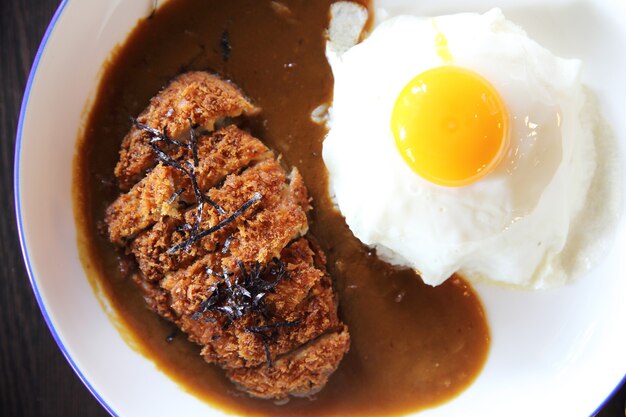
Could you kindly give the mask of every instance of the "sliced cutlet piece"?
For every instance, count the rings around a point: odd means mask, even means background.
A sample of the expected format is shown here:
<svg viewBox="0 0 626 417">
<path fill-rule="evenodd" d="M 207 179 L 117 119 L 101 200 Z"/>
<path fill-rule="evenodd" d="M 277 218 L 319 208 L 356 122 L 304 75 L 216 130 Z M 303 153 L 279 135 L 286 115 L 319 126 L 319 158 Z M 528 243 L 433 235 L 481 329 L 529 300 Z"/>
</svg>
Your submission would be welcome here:
<svg viewBox="0 0 626 417">
<path fill-rule="evenodd" d="M 241 129 L 234 125 L 231 125 L 217 130 L 210 136 L 208 141 L 199 141 L 198 150 L 199 165 L 196 170 L 198 184 L 201 190 L 205 192 L 219 184 L 230 174 L 237 174 L 245 168 L 257 162 L 274 157 L 273 153 L 259 140 L 246 131 Z"/>
<path fill-rule="evenodd" d="M 288 177 L 276 159 L 264 161 L 236 176 L 229 176 L 222 187 L 209 192 L 210 198 L 222 205 L 229 212 L 239 206 L 242 199 L 259 192 L 263 197 L 253 216 L 237 225 L 237 231 L 231 237 L 229 249 L 230 263 L 225 262 L 225 266 L 233 268 L 236 260 L 244 262 L 258 261 L 265 264 L 274 257 L 279 257 L 282 250 L 290 242 L 308 232 L 308 224 L 307 213 L 310 209 L 307 192 L 299 173 L 295 168 Z"/>
<path fill-rule="evenodd" d="M 242 390 L 255 397 L 270 399 L 283 399 L 289 395 L 298 397 L 314 395 L 324 387 L 330 376 L 337 368 L 341 360 L 350 347 L 350 337 L 345 325 L 339 331 L 327 333 L 296 350 L 277 359 L 272 366 L 262 365 L 255 367 L 243 367 L 226 370 L 226 376 Z"/>
<path fill-rule="evenodd" d="M 328 283 L 325 271 L 325 263 L 321 264 L 317 262 L 317 248 L 312 246 L 308 238 L 299 238 L 288 245 L 281 253 L 280 258 L 289 279 L 279 282 L 275 292 L 267 295 L 267 301 L 272 305 L 274 313 L 283 317 L 287 317 L 291 311 L 294 311 L 308 299 L 315 294 L 314 287 L 323 281 L 324 285 Z"/>
<path fill-rule="evenodd" d="M 266 307 L 272 314 L 271 321 L 264 317 L 262 313 L 254 311 L 247 315 L 229 323 L 228 317 L 219 309 L 201 313 L 202 303 L 210 296 L 221 279 L 207 272 L 207 266 L 213 271 L 222 271 L 216 254 L 209 255 L 186 270 L 169 275 L 162 283 L 162 288 L 170 293 L 172 309 L 177 317 L 176 322 L 191 340 L 203 346 L 202 354 L 207 362 L 217 363 L 226 369 L 230 369 L 242 366 L 256 366 L 267 362 L 267 353 L 274 357 L 285 354 L 316 338 L 341 324 L 337 316 L 336 303 L 331 281 L 327 274 L 313 265 L 313 253 L 306 239 L 302 238 L 283 250 L 281 263 L 286 275 L 266 297 Z M 272 343 L 265 348 L 263 333 L 272 333 Z M 273 323 L 289 323 L 289 326 L 273 328 Z M 237 277 L 241 277 L 241 269 L 232 270 Z"/>
<path fill-rule="evenodd" d="M 261 161 L 239 173 L 227 176 L 220 188 L 214 188 L 209 191 L 208 196 L 223 208 L 227 214 L 221 215 L 208 204 L 204 207 L 200 229 L 207 229 L 217 224 L 240 207 L 258 192 L 263 197 L 239 217 L 222 229 L 205 237 L 185 250 L 169 253 L 170 249 L 184 242 L 189 236 L 189 232 L 181 231 L 180 227 L 184 224 L 190 225 L 195 223 L 197 214 L 195 207 L 187 208 L 182 221 L 171 217 L 161 219 L 151 228 L 139 233 L 129 246 L 139 264 L 140 268 L 149 280 L 158 279 L 168 272 L 187 267 L 193 261 L 199 259 L 205 254 L 222 250 L 229 240 L 228 249 L 224 254 L 230 259 L 223 265 L 232 270 L 236 265 L 236 260 L 246 263 L 256 261 L 265 263 L 280 255 L 281 250 L 292 240 L 305 234 L 308 229 L 308 223 L 306 213 L 309 209 L 308 198 L 299 172 L 293 171 L 289 177 L 274 157 Z"/>
<path fill-rule="evenodd" d="M 146 110 L 137 118 L 137 122 L 159 131 L 166 131 L 168 136 L 175 139 L 185 138 L 189 135 L 190 125 L 199 126 L 209 131 L 213 130 L 217 122 L 227 118 L 233 118 L 243 115 L 253 115 L 259 110 L 245 97 L 237 87 L 215 75 L 199 71 L 184 73 L 176 78 L 152 99 Z M 143 177 L 146 171 L 156 165 L 157 160 L 149 144 L 151 136 L 147 131 L 134 125 L 123 140 L 120 152 L 120 159 L 114 171 L 121 189 L 128 190 Z M 176 158 L 181 155 L 171 155 Z"/>
<path fill-rule="evenodd" d="M 162 317 L 170 321 L 175 322 L 176 316 L 171 308 L 170 293 L 159 287 L 158 282 L 153 282 L 147 281 L 141 272 L 132 275 L 133 280 L 140 290 L 145 302 L 149 309 L 150 309 Z"/>
<path fill-rule="evenodd" d="M 181 202 L 188 204 L 196 203 L 192 184 L 188 176 L 176 168 L 159 164 L 151 171 L 127 193 L 119 196 L 107 209 L 106 220 L 109 226 L 109 237 L 112 242 L 119 244 L 124 240 L 134 236 L 139 232 L 151 226 L 162 218 L 168 217 L 182 219 Z M 231 125 L 217 131 L 210 135 L 205 135 L 198 138 L 198 165 L 194 170 L 199 189 L 204 193 L 221 182 L 227 175 L 238 172 L 252 164 L 271 157 L 272 153 L 264 144 L 245 131 Z M 185 165 L 192 164 L 191 154 Z"/>
<path fill-rule="evenodd" d="M 275 313 L 271 322 L 265 320 L 260 316 L 248 318 L 247 323 L 243 322 L 234 331 L 237 337 L 237 356 L 242 359 L 246 367 L 257 366 L 268 363 L 268 359 L 272 361 L 278 357 L 294 350 L 334 328 L 341 324 L 337 316 L 336 307 L 336 301 L 331 287 L 327 285 L 328 281 L 324 280 L 313 287 L 307 298 L 294 310 L 283 316 Z M 225 369 L 230 369 L 237 367 L 224 360 L 224 346 L 220 344 L 208 344 L 213 351 L 203 348 L 202 355 L 207 362 L 217 363 Z M 273 327 L 274 323 L 293 323 L 293 325 Z M 265 337 L 272 341 L 266 347 L 264 343 Z M 272 302 L 268 300 L 267 304 L 273 308 Z"/>
<path fill-rule="evenodd" d="M 139 232 L 149 227 L 163 217 L 181 218 L 182 214 L 179 209 L 179 204 L 174 197 L 177 190 L 184 182 L 184 178 L 172 167 L 158 165 L 141 181 L 134 186 L 128 193 L 120 195 L 106 210 L 105 219 L 108 225 L 109 239 L 115 244 L 123 244 L 125 240 L 133 237 Z"/>
<path fill-rule="evenodd" d="M 128 243 L 127 250 L 133 254 L 145 279 L 149 281 L 158 281 L 162 280 L 165 273 L 183 268 L 189 265 L 195 261 L 196 257 L 195 249 L 188 251 L 181 251 L 175 254 L 169 254 L 168 250 L 183 240 L 184 233 L 179 230 L 185 225 L 183 220 L 172 218 L 164 218 L 157 222 L 154 226 L 139 233 L 135 239 Z"/>
</svg>

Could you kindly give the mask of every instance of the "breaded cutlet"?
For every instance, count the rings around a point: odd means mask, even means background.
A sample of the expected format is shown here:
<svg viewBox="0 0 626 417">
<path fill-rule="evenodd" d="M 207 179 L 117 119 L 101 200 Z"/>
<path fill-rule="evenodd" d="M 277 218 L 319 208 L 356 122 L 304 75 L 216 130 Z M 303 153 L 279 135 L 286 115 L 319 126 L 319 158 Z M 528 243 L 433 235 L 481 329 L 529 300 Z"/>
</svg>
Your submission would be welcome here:
<svg viewBox="0 0 626 417">
<path fill-rule="evenodd" d="M 135 120 L 129 133 L 124 139 L 115 171 L 122 193 L 106 210 L 109 239 L 136 260 L 138 268 L 133 276 L 149 308 L 178 326 L 190 340 L 201 346 L 201 355 L 208 362 L 220 365 L 237 387 L 253 396 L 276 399 L 314 394 L 322 388 L 349 348 L 349 332 L 338 316 L 333 281 L 326 271 L 324 253 L 307 237 L 310 202 L 304 182 L 297 169 L 285 170 L 277 156 L 258 139 L 225 119 L 253 114 L 258 110 L 234 85 L 208 73 L 194 72 L 180 75 L 151 100 L 149 107 Z"/>
</svg>

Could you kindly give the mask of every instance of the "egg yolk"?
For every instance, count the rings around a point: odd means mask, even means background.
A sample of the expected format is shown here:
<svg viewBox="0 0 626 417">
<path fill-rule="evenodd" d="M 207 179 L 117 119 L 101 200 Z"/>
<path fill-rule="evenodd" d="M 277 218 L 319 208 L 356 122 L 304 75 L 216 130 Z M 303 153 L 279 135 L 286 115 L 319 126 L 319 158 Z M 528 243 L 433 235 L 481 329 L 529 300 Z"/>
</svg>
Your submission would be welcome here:
<svg viewBox="0 0 626 417">
<path fill-rule="evenodd" d="M 428 70 L 413 78 L 403 89 L 396 100 L 391 117 L 391 126 L 396 146 L 406 163 L 419 175 L 436 184 L 447 186 L 463 186 L 478 180 L 495 168 L 502 158 L 508 146 L 508 114 L 504 104 L 494 87 L 477 73 L 457 66 L 448 65 Z"/>
</svg>

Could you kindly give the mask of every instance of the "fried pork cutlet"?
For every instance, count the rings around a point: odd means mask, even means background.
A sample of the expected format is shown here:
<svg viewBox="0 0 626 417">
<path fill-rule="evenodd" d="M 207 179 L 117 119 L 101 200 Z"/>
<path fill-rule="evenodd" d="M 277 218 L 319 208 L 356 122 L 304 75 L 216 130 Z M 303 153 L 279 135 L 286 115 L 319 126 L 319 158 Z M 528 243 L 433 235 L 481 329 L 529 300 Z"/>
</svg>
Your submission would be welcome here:
<svg viewBox="0 0 626 417">
<path fill-rule="evenodd" d="M 177 138 L 188 134 L 191 125 L 200 126 L 211 132 L 216 124 L 228 119 L 255 114 L 259 111 L 234 85 L 206 72 L 188 72 L 177 77 L 151 101 L 149 105 L 137 118 L 138 123 L 145 124 L 156 130 L 165 131 L 170 137 Z M 122 190 L 128 190 L 151 168 L 157 164 L 157 158 L 149 144 L 150 133 L 136 124 L 125 137 L 120 150 L 120 159 L 115 169 L 115 174 Z"/>
<path fill-rule="evenodd" d="M 124 139 L 115 173 L 123 193 L 106 210 L 109 239 L 137 259 L 138 272 L 132 277 L 141 290 L 148 306 L 162 317 L 173 322 L 194 342 L 202 346 L 201 355 L 207 362 L 218 364 L 240 389 L 256 397 L 277 399 L 314 394 L 323 387 L 349 348 L 350 340 L 348 329 L 337 316 L 337 302 L 331 277 L 326 273 L 324 253 L 307 237 L 308 226 L 309 196 L 297 168 L 287 172 L 272 151 L 246 131 L 223 121 L 258 111 L 234 85 L 205 72 L 191 72 L 179 76 L 151 100 L 150 106 L 135 120 L 130 132 Z"/>
</svg>

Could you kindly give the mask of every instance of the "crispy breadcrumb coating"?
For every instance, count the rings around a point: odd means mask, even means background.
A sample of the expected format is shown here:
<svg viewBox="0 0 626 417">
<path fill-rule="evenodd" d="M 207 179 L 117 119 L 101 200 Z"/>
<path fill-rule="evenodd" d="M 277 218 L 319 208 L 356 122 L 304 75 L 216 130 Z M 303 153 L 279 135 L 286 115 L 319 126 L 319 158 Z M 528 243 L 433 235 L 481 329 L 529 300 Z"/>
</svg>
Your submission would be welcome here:
<svg viewBox="0 0 626 417">
<path fill-rule="evenodd" d="M 310 202 L 304 182 L 297 169 L 286 171 L 274 153 L 249 133 L 234 125 L 216 127 L 216 122 L 258 111 L 233 84 L 205 72 L 192 72 L 181 75 L 151 100 L 149 107 L 139 116 L 123 142 L 115 172 L 123 193 L 107 209 L 105 219 L 110 240 L 121 247 L 137 261 L 138 271 L 133 277 L 150 308 L 164 318 L 175 323 L 192 341 L 200 345 L 203 359 L 222 367 L 237 387 L 253 396 L 276 399 L 311 395 L 321 390 L 349 348 L 349 332 L 337 315 L 337 302 L 331 277 L 326 273 L 324 253 L 307 237 Z M 195 238 L 200 231 L 207 231 L 222 223 L 221 227 L 201 238 Z M 155 146 L 154 132 L 173 141 L 162 141 Z M 212 204 L 199 204 L 199 196 Z M 157 150 L 168 155 L 159 157 Z"/>
</svg>

